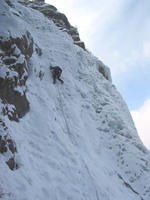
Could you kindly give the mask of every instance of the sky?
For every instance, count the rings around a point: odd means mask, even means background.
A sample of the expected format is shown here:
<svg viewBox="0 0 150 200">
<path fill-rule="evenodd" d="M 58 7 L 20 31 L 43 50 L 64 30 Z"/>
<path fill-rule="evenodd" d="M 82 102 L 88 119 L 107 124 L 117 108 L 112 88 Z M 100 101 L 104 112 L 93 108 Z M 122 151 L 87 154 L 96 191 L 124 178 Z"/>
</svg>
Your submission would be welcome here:
<svg viewBox="0 0 150 200">
<path fill-rule="evenodd" d="M 85 0 L 47 0 L 44 2 L 54 5 L 57 9 L 68 17 L 70 23 L 78 28 L 81 40 L 85 42 L 86 48 L 91 52 L 109 67 L 111 71 L 113 83 L 121 94 L 128 106 L 141 139 L 146 146 L 150 149 L 150 127 L 148 121 L 150 118 L 150 92 L 149 88 L 150 82 L 150 15 L 149 11 L 150 9 L 150 1 L 148 0 L 96 0 L 89 1 Z"/>
</svg>

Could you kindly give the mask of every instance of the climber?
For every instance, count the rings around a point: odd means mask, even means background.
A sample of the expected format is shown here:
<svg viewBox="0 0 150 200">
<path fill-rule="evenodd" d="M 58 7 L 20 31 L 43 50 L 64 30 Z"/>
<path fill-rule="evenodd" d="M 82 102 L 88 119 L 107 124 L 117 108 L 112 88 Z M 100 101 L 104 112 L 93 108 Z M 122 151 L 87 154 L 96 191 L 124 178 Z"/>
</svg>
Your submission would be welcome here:
<svg viewBox="0 0 150 200">
<path fill-rule="evenodd" d="M 62 69 L 58 66 L 53 66 L 55 67 L 50 66 L 50 69 L 52 73 L 53 78 L 53 82 L 55 85 L 56 81 L 56 77 L 63 85 L 64 81 L 61 79 L 60 78 L 62 72 Z"/>
</svg>

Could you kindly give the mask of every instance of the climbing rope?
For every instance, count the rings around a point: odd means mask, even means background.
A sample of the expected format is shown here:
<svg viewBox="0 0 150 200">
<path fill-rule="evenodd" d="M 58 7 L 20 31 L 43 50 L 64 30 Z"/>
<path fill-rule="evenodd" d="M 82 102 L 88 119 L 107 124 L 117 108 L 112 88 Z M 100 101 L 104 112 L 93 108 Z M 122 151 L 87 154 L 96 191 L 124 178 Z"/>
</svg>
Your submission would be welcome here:
<svg viewBox="0 0 150 200">
<path fill-rule="evenodd" d="M 63 107 L 62 99 L 61 94 L 59 89 L 59 85 L 57 88 L 59 96 L 59 101 L 60 99 L 59 103 L 60 101 L 60 106 L 61 110 L 65 123 L 67 131 L 69 136 L 71 136 L 71 132 L 70 132 L 69 128 L 65 114 Z"/>
<path fill-rule="evenodd" d="M 78 146 L 78 145 L 75 139 L 73 140 L 72 136 L 71 138 L 72 135 L 70 130 L 69 127 L 66 117 L 65 112 L 63 106 L 61 94 L 59 87 L 59 85 L 57 88 L 59 96 L 61 110 L 63 115 L 64 120 L 66 125 L 67 131 L 72 143 L 76 146 Z M 90 171 L 83 158 L 81 154 L 79 152 L 78 154 L 84 166 L 84 168 L 85 168 L 90 179 L 92 184 L 94 187 L 96 198 L 96 200 L 99 200 L 98 192 L 95 185 L 93 178 L 90 173 Z"/>
</svg>

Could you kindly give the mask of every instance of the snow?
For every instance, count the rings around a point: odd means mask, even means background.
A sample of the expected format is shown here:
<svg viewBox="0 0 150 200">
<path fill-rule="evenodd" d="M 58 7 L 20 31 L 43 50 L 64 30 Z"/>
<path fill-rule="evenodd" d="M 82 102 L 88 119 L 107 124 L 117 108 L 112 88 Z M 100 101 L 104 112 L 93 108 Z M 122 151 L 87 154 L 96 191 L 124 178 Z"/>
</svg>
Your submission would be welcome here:
<svg viewBox="0 0 150 200">
<path fill-rule="evenodd" d="M 35 43 L 41 50 L 42 53 L 40 57 L 35 51 L 28 63 L 28 69 L 29 75 L 27 83 L 27 98 L 30 103 L 30 111 L 19 122 L 12 122 L 4 115 L 5 124 L 7 124 L 9 133 L 16 143 L 18 152 L 16 158 L 19 168 L 12 172 L 6 165 L 3 155 L 0 154 L 0 187 L 5 194 L 1 196 L 5 200 L 44 200 L 48 199 L 55 200 L 127 200 L 149 200 L 150 196 L 150 156 L 148 152 L 141 142 L 138 135 L 127 107 L 122 98 L 112 83 L 104 78 L 97 68 L 97 59 L 74 44 L 72 38 L 66 33 L 59 30 L 54 23 L 46 18 L 39 12 L 15 3 L 15 10 L 21 14 L 18 18 L 11 13 L 11 20 L 15 23 L 22 23 L 22 28 L 14 30 L 8 23 L 8 28 L 15 37 L 22 34 L 22 30 L 28 30 L 31 34 Z M 60 82 L 54 84 L 51 76 L 49 66 L 51 65 L 58 65 L 63 69 L 62 76 L 64 82 L 63 86 Z M 4 1 L 0 1 L 0 8 L 5 5 Z M 39 72 L 43 72 L 43 78 L 39 77 Z M 129 187 L 125 183 L 130 184 L 134 190 Z"/>
<path fill-rule="evenodd" d="M 9 7 L 4 0 L 1 0 L 0 7 L 0 21 L 1 25 L 0 34 L 2 38 L 3 36 L 3 40 L 6 41 L 10 36 L 10 32 L 11 34 L 11 36 L 14 38 L 20 37 L 24 34 L 25 30 L 24 24 L 22 23 L 21 22 L 18 16 L 16 16 L 21 14 L 20 13 L 16 15 L 16 13 L 15 15 L 11 12 L 15 9 Z M 3 27 L 5 28 L 2 28 Z"/>
</svg>

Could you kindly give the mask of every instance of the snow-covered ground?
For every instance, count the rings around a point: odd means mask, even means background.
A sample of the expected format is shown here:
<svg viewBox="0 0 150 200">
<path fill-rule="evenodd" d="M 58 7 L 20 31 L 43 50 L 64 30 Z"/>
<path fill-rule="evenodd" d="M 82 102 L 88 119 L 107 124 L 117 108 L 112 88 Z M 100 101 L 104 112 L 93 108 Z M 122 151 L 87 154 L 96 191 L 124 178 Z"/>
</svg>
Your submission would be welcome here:
<svg viewBox="0 0 150 200">
<path fill-rule="evenodd" d="M 127 107 L 122 98 L 110 81 L 106 80 L 98 70 L 97 59 L 79 47 L 73 44 L 73 40 L 67 33 L 63 32 L 42 14 L 37 11 L 24 7 L 17 3 L 14 3 L 15 7 L 10 9 L 11 16 L 11 20 L 22 24 L 21 28 L 18 27 L 16 32 L 13 32 L 12 26 L 7 24 L 7 28 L 17 36 L 24 29 L 30 32 L 34 40 L 34 48 L 40 49 L 41 56 L 35 50 L 28 64 L 27 97 L 30 103 L 30 111 L 18 122 L 10 121 L 5 115 L 4 119 L 10 134 L 16 143 L 18 153 L 16 159 L 20 168 L 12 172 L 6 165 L 3 155 L 0 155 L 0 198 L 7 200 L 115 200 L 150 200 L 150 155 L 141 142 L 138 135 Z M 62 78 L 64 82 L 63 86 L 58 80 L 54 85 L 49 68 L 50 65 L 58 65 L 63 69 Z M 2 12 L 5 1 L 1 0 L 0 5 Z M 8 6 L 5 5 L 5 14 L 8 10 Z"/>
</svg>

